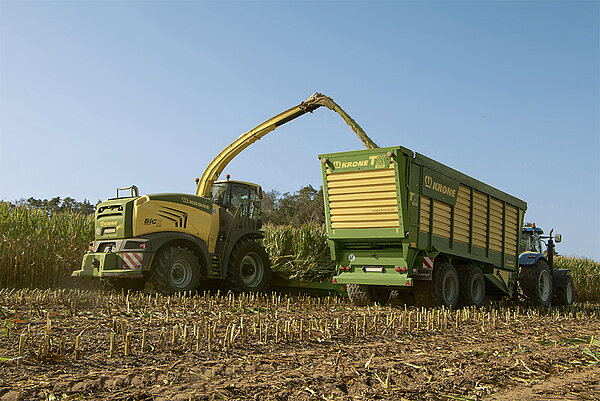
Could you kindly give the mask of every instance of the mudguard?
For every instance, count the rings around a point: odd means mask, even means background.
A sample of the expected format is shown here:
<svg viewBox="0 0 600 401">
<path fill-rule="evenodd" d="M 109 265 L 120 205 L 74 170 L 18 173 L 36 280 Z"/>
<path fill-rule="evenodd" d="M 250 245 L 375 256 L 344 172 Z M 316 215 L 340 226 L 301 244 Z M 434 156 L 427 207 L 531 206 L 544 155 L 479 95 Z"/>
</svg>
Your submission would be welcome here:
<svg viewBox="0 0 600 401">
<path fill-rule="evenodd" d="M 570 271 L 570 269 L 553 269 L 552 272 L 553 286 L 558 288 L 562 288 L 565 287 L 566 282 L 566 278 L 568 274 Z"/>
<path fill-rule="evenodd" d="M 519 257 L 519 265 L 522 266 L 530 266 L 535 264 L 541 259 L 546 260 L 546 259 L 543 254 L 534 252 L 523 252 Z"/>
<path fill-rule="evenodd" d="M 211 266 L 211 262 L 207 244 L 205 242 L 198 238 L 188 234 L 176 232 L 159 232 L 140 236 L 139 238 L 144 238 L 149 240 L 152 253 L 155 252 L 167 245 L 182 246 L 186 246 L 197 254 L 202 270 L 202 276 L 207 276 Z"/>
</svg>

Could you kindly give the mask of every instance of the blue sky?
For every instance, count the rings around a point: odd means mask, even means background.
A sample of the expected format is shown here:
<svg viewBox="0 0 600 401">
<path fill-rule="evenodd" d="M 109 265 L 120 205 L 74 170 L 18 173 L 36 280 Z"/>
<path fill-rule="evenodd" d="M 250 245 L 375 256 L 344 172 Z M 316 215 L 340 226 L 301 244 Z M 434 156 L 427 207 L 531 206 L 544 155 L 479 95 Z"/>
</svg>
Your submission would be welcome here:
<svg viewBox="0 0 600 401">
<path fill-rule="evenodd" d="M 0 199 L 70 197 L 95 201 L 113 196 L 116 186 L 138 185 L 142 193 L 173 192 L 195 193 L 194 178 L 199 177 L 210 160 L 242 133 L 266 119 L 308 98 L 315 90 L 329 95 L 353 116 L 379 146 L 401 145 L 426 155 L 527 201 L 527 220 L 564 234 L 559 253 L 600 259 L 600 131 L 599 2 L 503 2 L 4 2 L 0 2 Z M 359 149 L 361 144 L 335 113 L 322 108 L 274 131 L 238 156 L 225 170 L 232 178 L 260 183 L 268 191 L 292 192 L 307 184 L 320 187 L 320 168 L 316 154 Z"/>
</svg>

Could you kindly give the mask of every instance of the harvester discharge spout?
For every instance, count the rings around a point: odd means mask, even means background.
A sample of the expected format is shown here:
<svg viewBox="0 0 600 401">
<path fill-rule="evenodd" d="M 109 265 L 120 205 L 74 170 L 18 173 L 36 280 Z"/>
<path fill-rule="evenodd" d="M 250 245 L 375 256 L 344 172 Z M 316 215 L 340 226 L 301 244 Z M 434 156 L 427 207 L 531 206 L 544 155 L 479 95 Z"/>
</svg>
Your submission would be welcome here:
<svg viewBox="0 0 600 401">
<path fill-rule="evenodd" d="M 305 101 L 273 117 L 257 126 L 239 137 L 222 151 L 211 161 L 201 177 L 197 186 L 196 195 L 205 197 L 209 197 L 212 186 L 229 162 L 250 145 L 278 127 L 303 115 L 308 112 L 312 112 L 318 108 L 324 106 L 340 115 L 340 116 L 351 128 L 357 135 L 366 148 L 373 149 L 378 147 L 367 135 L 355 120 L 349 115 L 337 104 L 329 97 L 320 93 L 315 93 Z"/>
</svg>

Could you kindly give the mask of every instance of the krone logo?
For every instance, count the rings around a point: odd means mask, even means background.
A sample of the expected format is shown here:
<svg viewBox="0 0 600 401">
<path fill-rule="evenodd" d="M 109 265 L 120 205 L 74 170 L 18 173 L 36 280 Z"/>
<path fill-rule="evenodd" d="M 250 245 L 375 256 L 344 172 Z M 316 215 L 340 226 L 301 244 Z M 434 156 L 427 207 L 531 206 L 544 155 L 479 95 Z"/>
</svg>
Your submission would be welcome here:
<svg viewBox="0 0 600 401">
<path fill-rule="evenodd" d="M 426 176 L 425 179 L 425 186 L 430 189 L 432 188 L 433 180 L 430 176 Z"/>
<path fill-rule="evenodd" d="M 451 188 L 438 182 L 434 182 L 432 178 L 430 176 L 426 176 L 425 179 L 425 187 L 427 188 L 448 196 L 452 197 L 456 197 L 456 189 Z"/>
</svg>

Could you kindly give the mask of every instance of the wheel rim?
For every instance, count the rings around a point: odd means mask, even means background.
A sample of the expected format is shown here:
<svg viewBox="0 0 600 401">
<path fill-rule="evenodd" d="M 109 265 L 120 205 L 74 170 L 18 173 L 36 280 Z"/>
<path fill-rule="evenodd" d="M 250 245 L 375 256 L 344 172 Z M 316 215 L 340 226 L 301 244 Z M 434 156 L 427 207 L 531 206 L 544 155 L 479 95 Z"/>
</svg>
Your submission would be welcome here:
<svg viewBox="0 0 600 401">
<path fill-rule="evenodd" d="M 549 299 L 551 288 L 551 278 L 549 272 L 545 269 L 540 272 L 539 279 L 539 284 L 538 286 L 540 299 L 543 301 L 547 301 Z"/>
<path fill-rule="evenodd" d="M 484 285 L 483 281 L 481 277 L 477 277 L 473 280 L 472 284 L 471 289 L 472 298 L 475 303 L 479 303 L 483 297 L 484 291 Z"/>
<path fill-rule="evenodd" d="M 566 291 L 566 297 L 567 305 L 571 305 L 573 302 L 573 296 L 574 292 L 573 290 L 573 286 L 572 282 L 569 281 L 567 284 Z"/>
<path fill-rule="evenodd" d="M 255 253 L 249 253 L 244 256 L 241 262 L 240 271 L 241 278 L 245 285 L 251 288 L 258 286 L 261 282 L 263 278 L 264 271 L 264 267 L 261 259 L 259 255 Z"/>
<path fill-rule="evenodd" d="M 456 277 L 451 274 L 447 274 L 444 280 L 443 289 L 444 299 L 448 305 L 452 304 L 455 302 L 458 291 L 458 283 Z"/>
<path fill-rule="evenodd" d="M 189 285 L 192 279 L 192 265 L 187 261 L 182 259 L 176 261 L 172 266 L 170 270 L 170 279 L 174 286 L 180 288 L 184 288 Z"/>
</svg>

